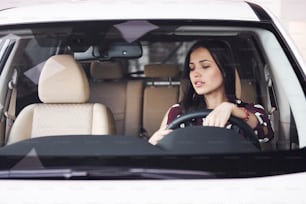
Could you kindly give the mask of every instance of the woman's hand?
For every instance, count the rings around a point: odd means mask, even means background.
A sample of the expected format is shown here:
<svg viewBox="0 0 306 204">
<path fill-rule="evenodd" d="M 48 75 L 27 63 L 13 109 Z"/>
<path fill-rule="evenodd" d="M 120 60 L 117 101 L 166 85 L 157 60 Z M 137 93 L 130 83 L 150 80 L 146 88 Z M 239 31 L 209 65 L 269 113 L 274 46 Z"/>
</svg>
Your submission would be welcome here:
<svg viewBox="0 0 306 204">
<path fill-rule="evenodd" d="M 214 109 L 205 119 L 203 125 L 208 126 L 225 127 L 225 126 L 231 115 L 232 115 L 245 120 L 245 121 L 252 129 L 256 127 L 258 123 L 258 122 L 254 114 L 249 112 L 244 112 L 247 110 L 244 108 L 238 107 L 234 104 L 229 102 L 223 102 Z"/>
<path fill-rule="evenodd" d="M 162 139 L 171 132 L 173 131 L 170 129 L 166 129 L 162 128 L 164 129 L 160 129 L 153 134 L 149 140 L 149 144 L 150 143 L 153 145 L 155 145 Z"/>
<path fill-rule="evenodd" d="M 212 126 L 221 127 L 225 127 L 225 126 L 231 115 L 233 110 L 236 106 L 235 104 L 228 102 L 224 102 L 219 105 L 209 114 L 207 116 L 204 121 L 203 125 L 206 126 Z"/>
</svg>

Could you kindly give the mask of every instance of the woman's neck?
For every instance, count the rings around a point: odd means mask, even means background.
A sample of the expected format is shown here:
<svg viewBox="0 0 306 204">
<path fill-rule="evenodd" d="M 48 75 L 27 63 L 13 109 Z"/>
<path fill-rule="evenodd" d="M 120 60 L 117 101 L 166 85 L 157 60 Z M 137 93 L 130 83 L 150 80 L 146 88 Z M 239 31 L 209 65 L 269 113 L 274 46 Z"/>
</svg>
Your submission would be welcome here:
<svg viewBox="0 0 306 204">
<path fill-rule="evenodd" d="M 215 108 L 222 103 L 228 101 L 228 100 L 225 94 L 221 92 L 217 93 L 212 93 L 204 96 L 204 98 L 206 105 L 207 109 L 213 109 Z"/>
</svg>

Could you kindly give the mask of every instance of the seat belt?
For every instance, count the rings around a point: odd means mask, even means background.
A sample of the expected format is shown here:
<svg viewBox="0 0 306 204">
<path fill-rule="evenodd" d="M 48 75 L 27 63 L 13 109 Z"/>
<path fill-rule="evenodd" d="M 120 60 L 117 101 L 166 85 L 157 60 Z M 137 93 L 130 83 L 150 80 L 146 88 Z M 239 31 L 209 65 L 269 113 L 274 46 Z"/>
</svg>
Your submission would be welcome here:
<svg viewBox="0 0 306 204">
<path fill-rule="evenodd" d="M 16 106 L 17 88 L 16 89 L 17 82 L 17 78 L 18 74 L 16 69 L 15 69 L 11 79 L 8 84 L 8 91 L 4 108 L 4 114 L 6 122 L 5 133 L 5 144 L 7 143 L 8 137 L 10 133 L 11 128 L 15 120 L 16 116 L 15 117 Z"/>
</svg>

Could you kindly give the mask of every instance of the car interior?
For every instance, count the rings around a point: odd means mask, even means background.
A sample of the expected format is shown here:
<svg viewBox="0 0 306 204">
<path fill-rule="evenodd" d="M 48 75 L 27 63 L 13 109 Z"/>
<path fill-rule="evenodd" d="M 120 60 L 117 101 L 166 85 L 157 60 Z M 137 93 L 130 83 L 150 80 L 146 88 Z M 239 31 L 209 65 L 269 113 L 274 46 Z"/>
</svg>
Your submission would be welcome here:
<svg viewBox="0 0 306 204">
<path fill-rule="evenodd" d="M 202 39 L 221 39 L 229 42 L 233 50 L 237 68 L 236 81 L 236 94 L 243 102 L 263 104 L 270 117 L 275 134 L 273 141 L 261 144 L 263 150 L 288 149 L 298 147 L 298 135 L 296 131 L 294 119 L 288 99 L 284 99 L 279 80 L 274 73 L 273 64 L 268 55 L 261 35 L 262 30 L 252 28 L 248 29 L 236 27 L 231 28 L 193 25 L 192 26 L 159 23 L 154 30 L 145 31 L 138 36 L 127 37 L 116 29 L 117 22 L 107 22 L 95 30 L 88 26 L 77 24 L 73 25 L 26 30 L 15 30 L 16 36 L 1 35 L 2 42 L 8 41 L 4 55 L 8 61 L 1 69 L 2 73 L 9 72 L 8 76 L 13 76 L 14 69 L 18 72 L 16 87 L 16 105 L 14 113 L 16 119 L 6 136 L 4 132 L 1 133 L 2 143 L 8 145 L 29 138 L 54 135 L 77 134 L 100 135 L 118 135 L 142 137 L 147 139 L 158 129 L 166 111 L 174 104 L 179 102 L 183 94 L 181 88 L 182 73 L 185 56 L 188 49 L 195 41 Z M 12 79 L 8 77 L 3 81 L 7 83 Z M 7 97 L 1 94 L 1 101 Z M 15 103 L 9 100 L 8 104 Z M 8 89 L 9 85 L 3 84 Z M 14 101 L 14 96 L 9 98 Z"/>
</svg>

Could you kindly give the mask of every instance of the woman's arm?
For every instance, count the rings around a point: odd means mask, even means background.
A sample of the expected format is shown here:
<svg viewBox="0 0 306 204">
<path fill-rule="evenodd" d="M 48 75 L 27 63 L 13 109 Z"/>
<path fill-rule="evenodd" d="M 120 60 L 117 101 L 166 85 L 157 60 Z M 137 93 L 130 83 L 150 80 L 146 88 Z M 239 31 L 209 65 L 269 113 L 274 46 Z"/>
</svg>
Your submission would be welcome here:
<svg viewBox="0 0 306 204">
<path fill-rule="evenodd" d="M 252 128 L 260 141 L 265 141 L 265 142 L 270 140 L 274 137 L 274 133 L 272 129 L 270 121 L 267 114 L 262 106 L 258 104 L 246 104 L 245 107 L 240 107 L 234 104 L 233 103 L 232 115 L 245 120 L 248 125 Z"/>
<path fill-rule="evenodd" d="M 232 111 L 231 110 L 232 115 L 242 119 L 253 129 L 258 125 L 258 121 L 256 117 L 253 113 L 249 112 L 249 110 L 247 108 L 243 107 L 238 107 L 237 105 L 233 104 Z"/>
<path fill-rule="evenodd" d="M 257 134 L 259 141 L 264 142 L 270 141 L 274 136 L 274 132 L 272 128 L 271 122 L 268 116 L 268 115 L 262 106 L 258 104 L 246 104 L 245 108 L 247 109 L 249 113 L 250 113 L 255 117 L 257 121 L 257 125 L 253 129 L 255 133 L 256 134 Z"/>
<path fill-rule="evenodd" d="M 270 122 L 263 108 L 256 107 L 256 105 L 248 105 L 244 107 L 240 107 L 235 104 L 228 102 L 224 102 L 217 107 L 205 118 L 204 125 L 210 126 L 225 127 L 226 124 L 231 114 L 232 115 L 242 119 L 246 121 L 246 122 L 255 132 L 260 140 L 268 141 L 272 139 L 274 135 Z"/>
<path fill-rule="evenodd" d="M 165 129 L 167 128 L 167 123 L 169 111 L 169 109 L 164 116 L 159 129 L 150 137 L 149 142 L 150 143 L 154 145 L 155 145 L 163 138 L 165 138 L 163 137 L 168 134 L 173 130 L 169 129 Z"/>
</svg>

